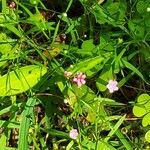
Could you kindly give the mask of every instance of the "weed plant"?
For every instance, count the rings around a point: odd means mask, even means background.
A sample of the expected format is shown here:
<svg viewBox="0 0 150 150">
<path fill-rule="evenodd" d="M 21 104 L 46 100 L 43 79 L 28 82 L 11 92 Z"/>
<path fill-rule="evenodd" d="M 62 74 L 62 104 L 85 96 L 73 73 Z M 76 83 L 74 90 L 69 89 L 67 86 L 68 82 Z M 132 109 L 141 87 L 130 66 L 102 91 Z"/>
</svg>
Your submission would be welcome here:
<svg viewBox="0 0 150 150">
<path fill-rule="evenodd" d="M 0 0 L 0 150 L 150 150 L 150 45 L 150 0 L 13 0 Z"/>
</svg>

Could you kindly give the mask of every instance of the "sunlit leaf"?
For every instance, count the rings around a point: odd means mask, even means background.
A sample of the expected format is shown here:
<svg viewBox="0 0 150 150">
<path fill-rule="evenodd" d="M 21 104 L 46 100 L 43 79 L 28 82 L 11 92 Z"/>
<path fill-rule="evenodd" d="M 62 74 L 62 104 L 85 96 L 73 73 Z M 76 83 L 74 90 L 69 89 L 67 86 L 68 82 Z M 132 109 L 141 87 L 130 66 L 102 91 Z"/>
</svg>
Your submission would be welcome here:
<svg viewBox="0 0 150 150">
<path fill-rule="evenodd" d="M 21 115 L 22 118 L 19 131 L 19 140 L 18 149 L 21 150 L 28 150 L 29 145 L 28 144 L 28 140 L 29 128 L 31 123 L 30 119 L 31 121 L 30 117 L 32 116 L 33 112 L 33 108 L 36 102 L 36 99 L 34 98 L 29 98 L 27 102 L 24 110 Z"/>
<path fill-rule="evenodd" d="M 22 68 L 17 68 L 15 71 L 9 72 L 6 74 L 0 77 L 0 96 L 6 96 L 15 95 L 26 91 L 30 89 L 40 81 L 40 79 L 46 72 L 47 71 L 45 67 L 42 67 L 34 65 L 28 65 L 30 66 L 20 67 Z"/>
<path fill-rule="evenodd" d="M 146 142 L 147 140 L 150 144 L 150 129 L 145 135 Z"/>
</svg>

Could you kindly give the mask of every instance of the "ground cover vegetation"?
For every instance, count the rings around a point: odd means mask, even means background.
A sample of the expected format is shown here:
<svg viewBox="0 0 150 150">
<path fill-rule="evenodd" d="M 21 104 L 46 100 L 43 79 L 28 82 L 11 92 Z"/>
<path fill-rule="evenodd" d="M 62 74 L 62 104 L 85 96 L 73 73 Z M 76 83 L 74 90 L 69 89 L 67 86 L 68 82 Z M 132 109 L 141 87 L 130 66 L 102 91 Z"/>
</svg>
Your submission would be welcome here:
<svg viewBox="0 0 150 150">
<path fill-rule="evenodd" d="M 150 150 L 150 0 L 13 0 L 0 0 L 0 149 L 4 150 Z"/>
</svg>

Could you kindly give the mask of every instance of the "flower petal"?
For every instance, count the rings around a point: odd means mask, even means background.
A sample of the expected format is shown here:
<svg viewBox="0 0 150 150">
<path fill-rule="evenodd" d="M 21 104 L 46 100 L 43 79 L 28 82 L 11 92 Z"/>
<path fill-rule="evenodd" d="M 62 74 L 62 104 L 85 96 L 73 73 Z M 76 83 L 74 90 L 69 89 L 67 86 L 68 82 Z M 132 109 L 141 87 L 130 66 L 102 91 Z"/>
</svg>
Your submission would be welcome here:
<svg viewBox="0 0 150 150">
<path fill-rule="evenodd" d="M 87 82 L 83 79 L 82 79 L 79 81 L 83 84 L 85 84 Z"/>
<path fill-rule="evenodd" d="M 73 78 L 74 83 L 75 82 L 78 82 L 78 79 L 77 78 Z"/>
</svg>

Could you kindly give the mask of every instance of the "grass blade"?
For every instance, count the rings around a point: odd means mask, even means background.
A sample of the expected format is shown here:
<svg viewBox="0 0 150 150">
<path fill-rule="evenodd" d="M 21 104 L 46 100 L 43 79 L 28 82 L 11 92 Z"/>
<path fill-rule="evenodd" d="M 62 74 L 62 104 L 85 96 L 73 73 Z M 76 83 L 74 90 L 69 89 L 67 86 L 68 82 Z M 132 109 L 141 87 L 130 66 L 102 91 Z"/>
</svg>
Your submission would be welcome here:
<svg viewBox="0 0 150 150">
<path fill-rule="evenodd" d="M 30 149 L 28 147 L 28 133 L 30 125 L 30 117 L 33 112 L 33 108 L 36 102 L 36 99 L 34 98 L 29 98 L 27 102 L 23 112 L 22 113 L 22 118 L 20 126 L 19 137 L 19 144 L 18 149 L 21 150 L 26 150 Z"/>
</svg>

